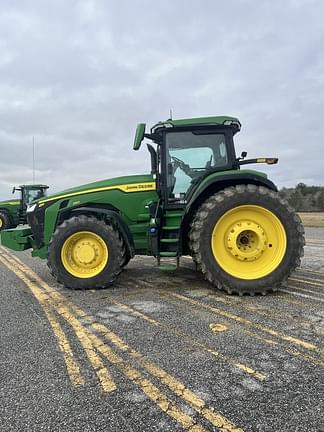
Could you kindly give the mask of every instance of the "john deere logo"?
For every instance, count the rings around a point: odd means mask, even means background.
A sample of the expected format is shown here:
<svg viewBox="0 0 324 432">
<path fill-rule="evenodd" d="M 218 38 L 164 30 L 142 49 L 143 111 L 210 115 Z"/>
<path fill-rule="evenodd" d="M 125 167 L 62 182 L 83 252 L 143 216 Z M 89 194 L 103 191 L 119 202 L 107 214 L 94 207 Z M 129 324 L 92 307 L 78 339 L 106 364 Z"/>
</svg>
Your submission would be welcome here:
<svg viewBox="0 0 324 432">
<path fill-rule="evenodd" d="M 126 185 L 126 191 L 149 189 L 155 188 L 155 184 L 153 183 L 144 183 L 142 184 Z"/>
</svg>

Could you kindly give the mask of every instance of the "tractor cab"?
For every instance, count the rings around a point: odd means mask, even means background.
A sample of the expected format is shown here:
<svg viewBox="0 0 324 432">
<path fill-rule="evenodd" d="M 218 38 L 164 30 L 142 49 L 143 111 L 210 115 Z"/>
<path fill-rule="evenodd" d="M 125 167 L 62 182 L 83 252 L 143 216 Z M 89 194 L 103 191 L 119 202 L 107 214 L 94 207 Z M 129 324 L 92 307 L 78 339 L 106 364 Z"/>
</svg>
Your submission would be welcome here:
<svg viewBox="0 0 324 432">
<path fill-rule="evenodd" d="M 18 191 L 20 194 L 20 199 L 19 220 L 20 223 L 25 223 L 26 219 L 26 213 L 27 207 L 30 203 L 46 196 L 47 190 L 50 186 L 39 184 L 37 185 L 21 185 L 18 187 L 14 187 L 12 191 L 13 194 Z"/>
<path fill-rule="evenodd" d="M 240 130 L 241 125 L 238 119 L 231 117 L 218 116 L 202 118 L 177 120 L 170 119 L 164 122 L 159 122 L 151 128 L 150 134 L 145 134 L 145 124 L 139 124 L 136 131 L 134 145 L 134 149 L 139 150 L 143 138 L 148 138 L 158 145 L 156 151 L 152 146 L 148 145 L 151 156 L 152 173 L 159 177 L 162 195 L 165 201 L 170 203 L 185 201 L 198 182 L 207 175 L 213 172 L 237 169 L 239 164 L 235 154 L 233 135 Z"/>
<path fill-rule="evenodd" d="M 158 189 L 165 206 L 181 204 L 186 204 L 191 197 L 199 183 L 212 174 L 221 172 L 225 177 L 227 172 L 239 170 L 241 165 L 260 163 L 274 164 L 278 162 L 278 158 L 267 158 L 245 159 L 247 153 L 243 151 L 240 158 L 236 156 L 233 137 L 241 128 L 241 123 L 237 118 L 226 116 L 209 117 L 175 120 L 169 119 L 163 122 L 159 122 L 151 128 L 150 133 L 145 133 L 145 123 L 137 125 L 133 149 L 138 151 L 144 138 L 148 138 L 157 145 L 157 149 L 147 143 L 151 158 L 151 174 L 156 175 Z"/>
</svg>

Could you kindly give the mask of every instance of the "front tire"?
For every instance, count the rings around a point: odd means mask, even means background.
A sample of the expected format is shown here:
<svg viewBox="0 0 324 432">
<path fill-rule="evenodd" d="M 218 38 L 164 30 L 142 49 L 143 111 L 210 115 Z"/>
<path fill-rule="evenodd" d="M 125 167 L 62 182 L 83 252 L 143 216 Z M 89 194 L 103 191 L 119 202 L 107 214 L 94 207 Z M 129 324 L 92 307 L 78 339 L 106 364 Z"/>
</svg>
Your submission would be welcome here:
<svg viewBox="0 0 324 432">
<path fill-rule="evenodd" d="M 303 256 L 304 232 L 300 219 L 286 202 L 279 197 L 277 193 L 262 186 L 248 185 L 238 185 L 223 190 L 208 198 L 198 210 L 192 223 L 189 235 L 191 252 L 194 260 L 206 279 L 219 289 L 226 290 L 229 294 L 236 293 L 240 295 L 247 294 L 254 295 L 259 293 L 264 295 L 270 291 L 276 291 L 300 263 L 300 257 Z"/>
<path fill-rule="evenodd" d="M 121 271 L 125 249 L 124 243 L 118 231 L 115 227 L 108 225 L 94 217 L 90 217 L 82 215 L 64 221 L 55 231 L 50 242 L 48 254 L 48 266 L 53 276 L 66 287 L 72 289 L 81 289 L 83 290 L 105 288 L 111 285 Z"/>
<path fill-rule="evenodd" d="M 6 211 L 0 211 L 0 231 L 3 230 L 13 228 L 13 223 L 12 225 L 11 219 L 9 215 Z"/>
</svg>

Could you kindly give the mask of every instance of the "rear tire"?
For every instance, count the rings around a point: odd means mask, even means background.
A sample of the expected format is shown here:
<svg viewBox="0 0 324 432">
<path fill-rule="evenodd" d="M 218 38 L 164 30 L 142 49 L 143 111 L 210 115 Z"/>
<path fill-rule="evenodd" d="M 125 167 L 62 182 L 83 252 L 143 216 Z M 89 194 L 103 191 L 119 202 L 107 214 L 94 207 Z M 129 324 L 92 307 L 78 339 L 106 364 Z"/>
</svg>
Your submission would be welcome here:
<svg viewBox="0 0 324 432">
<path fill-rule="evenodd" d="M 94 217 L 90 217 L 83 215 L 74 217 L 65 221 L 55 230 L 50 243 L 48 253 L 48 266 L 53 276 L 66 287 L 72 289 L 79 289 L 83 290 L 105 288 L 111 285 L 121 271 L 125 252 L 125 246 L 117 228 L 106 224 Z"/>
<path fill-rule="evenodd" d="M 13 228 L 13 225 L 9 214 L 5 211 L 0 211 L 0 231 L 3 230 Z"/>
<path fill-rule="evenodd" d="M 253 295 L 276 291 L 281 284 L 285 282 L 294 269 L 300 265 L 300 259 L 303 255 L 304 239 L 304 230 L 299 217 L 286 201 L 282 200 L 277 193 L 262 186 L 257 186 L 249 184 L 226 188 L 207 199 L 198 210 L 193 220 L 189 235 L 191 252 L 194 260 L 206 279 L 219 289 L 232 293 Z"/>
</svg>

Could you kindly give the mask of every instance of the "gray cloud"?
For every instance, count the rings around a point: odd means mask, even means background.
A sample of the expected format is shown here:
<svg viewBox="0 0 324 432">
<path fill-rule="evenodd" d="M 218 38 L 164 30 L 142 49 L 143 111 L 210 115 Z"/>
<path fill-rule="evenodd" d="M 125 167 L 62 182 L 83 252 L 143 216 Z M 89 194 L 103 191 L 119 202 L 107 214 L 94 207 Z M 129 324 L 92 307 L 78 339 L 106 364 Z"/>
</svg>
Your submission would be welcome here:
<svg viewBox="0 0 324 432">
<path fill-rule="evenodd" d="M 239 116 L 244 126 L 237 140 L 237 151 L 247 150 L 250 156 L 274 155 L 280 158 L 280 165 L 265 170 L 278 185 L 292 185 L 300 182 L 324 184 L 323 153 L 324 127 L 322 117 L 324 113 L 324 28 L 322 23 L 324 4 L 319 0 L 264 1 L 232 0 L 223 4 L 212 0 L 201 2 L 178 0 L 169 4 L 151 1 L 106 1 L 102 0 L 45 2 L 34 0 L 27 2 L 1 0 L 0 28 L 0 197 L 7 197 L 12 185 L 32 181 L 31 143 L 34 135 L 36 143 L 36 181 L 50 184 L 53 191 L 102 178 L 144 172 L 149 169 L 149 158 L 144 149 L 136 153 L 131 150 L 136 122 L 145 121 L 149 124 L 168 117 L 170 107 L 177 118 L 207 115 L 225 114 Z"/>
</svg>

